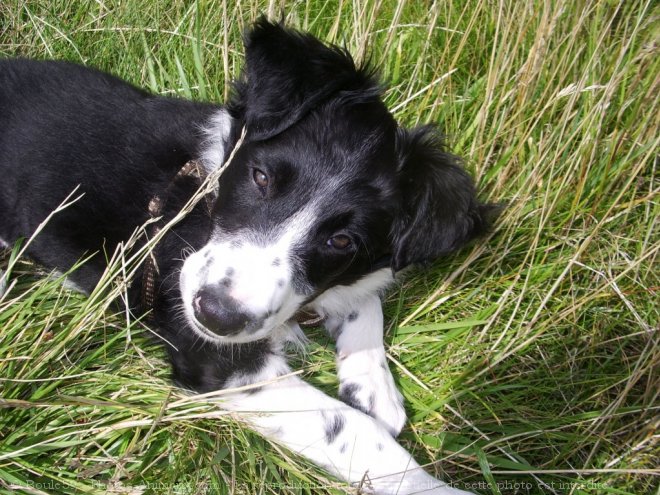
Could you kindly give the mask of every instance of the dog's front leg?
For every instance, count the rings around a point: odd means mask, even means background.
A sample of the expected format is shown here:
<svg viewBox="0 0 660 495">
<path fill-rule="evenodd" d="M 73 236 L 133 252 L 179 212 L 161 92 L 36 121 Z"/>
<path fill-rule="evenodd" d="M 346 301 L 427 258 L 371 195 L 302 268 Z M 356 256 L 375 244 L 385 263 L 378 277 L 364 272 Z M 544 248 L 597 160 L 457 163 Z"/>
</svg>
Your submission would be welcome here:
<svg viewBox="0 0 660 495">
<path fill-rule="evenodd" d="M 232 393 L 223 400 L 223 407 L 241 413 L 240 417 L 266 436 L 320 465 L 336 476 L 356 485 L 361 485 L 365 493 L 401 495 L 419 493 L 441 495 L 466 493 L 453 488 L 427 474 L 403 448 L 397 444 L 385 427 L 371 417 L 337 400 L 331 398 L 295 376 L 289 375 L 290 371 L 282 357 L 274 353 L 266 359 L 264 368 L 253 375 L 257 382 L 256 388 L 243 392 Z M 247 376 L 242 376 L 239 383 L 245 384 Z"/>
<path fill-rule="evenodd" d="M 378 295 L 372 294 L 353 301 L 353 305 L 343 306 L 340 313 L 339 308 L 323 307 L 324 300 L 319 301 L 318 311 L 327 315 L 326 327 L 330 335 L 336 339 L 336 359 L 339 382 L 339 396 L 343 402 L 372 416 L 384 426 L 394 438 L 399 434 L 405 423 L 406 417 L 402 396 L 397 388 L 387 364 L 383 341 L 383 323 L 382 304 Z"/>
</svg>

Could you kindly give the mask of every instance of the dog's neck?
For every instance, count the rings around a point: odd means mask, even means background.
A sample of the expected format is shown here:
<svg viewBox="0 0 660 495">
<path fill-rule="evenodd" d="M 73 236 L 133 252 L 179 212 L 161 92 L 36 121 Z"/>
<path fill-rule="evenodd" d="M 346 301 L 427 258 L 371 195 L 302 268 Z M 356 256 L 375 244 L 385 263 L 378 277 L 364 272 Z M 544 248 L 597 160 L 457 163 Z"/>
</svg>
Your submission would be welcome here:
<svg viewBox="0 0 660 495">
<path fill-rule="evenodd" d="M 196 160 L 188 160 L 160 194 L 154 195 L 151 199 L 148 206 L 148 211 L 150 218 L 150 222 L 147 230 L 147 234 L 150 239 L 156 237 L 163 227 L 161 222 L 164 210 L 172 190 L 176 185 L 178 181 L 186 177 L 192 177 L 196 179 L 201 183 L 206 175 L 203 166 Z M 153 251 L 148 254 L 144 264 L 142 278 L 142 292 L 141 303 L 145 312 L 153 309 L 155 300 L 156 279 L 159 272 L 157 262 Z"/>
</svg>

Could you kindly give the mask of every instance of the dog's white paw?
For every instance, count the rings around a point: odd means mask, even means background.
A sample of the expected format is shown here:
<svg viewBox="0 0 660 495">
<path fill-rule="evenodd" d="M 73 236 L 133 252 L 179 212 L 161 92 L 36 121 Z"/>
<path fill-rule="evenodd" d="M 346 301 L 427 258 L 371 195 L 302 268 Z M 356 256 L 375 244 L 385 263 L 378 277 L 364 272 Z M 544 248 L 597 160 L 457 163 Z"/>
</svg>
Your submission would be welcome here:
<svg viewBox="0 0 660 495">
<path fill-rule="evenodd" d="M 382 351 L 374 350 L 366 350 L 346 355 L 340 353 L 337 357 L 339 372 L 339 397 L 345 403 L 371 416 L 384 425 L 393 437 L 397 437 L 406 422 L 406 414 L 403 405 L 403 398 L 395 384 Z"/>
</svg>

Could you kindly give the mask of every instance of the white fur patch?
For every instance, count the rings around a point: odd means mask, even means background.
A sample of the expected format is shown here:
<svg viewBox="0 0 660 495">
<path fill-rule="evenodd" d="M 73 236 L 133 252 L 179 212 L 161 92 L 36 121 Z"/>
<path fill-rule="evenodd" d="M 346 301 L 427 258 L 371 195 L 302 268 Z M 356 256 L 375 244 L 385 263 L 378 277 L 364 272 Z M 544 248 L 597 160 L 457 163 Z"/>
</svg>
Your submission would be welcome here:
<svg viewBox="0 0 660 495">
<path fill-rule="evenodd" d="M 207 173 L 211 173 L 223 164 L 226 144 L 231 129 L 232 119 L 226 109 L 222 109 L 215 113 L 203 130 L 205 137 L 203 148 L 200 158 L 203 166 Z"/>
</svg>

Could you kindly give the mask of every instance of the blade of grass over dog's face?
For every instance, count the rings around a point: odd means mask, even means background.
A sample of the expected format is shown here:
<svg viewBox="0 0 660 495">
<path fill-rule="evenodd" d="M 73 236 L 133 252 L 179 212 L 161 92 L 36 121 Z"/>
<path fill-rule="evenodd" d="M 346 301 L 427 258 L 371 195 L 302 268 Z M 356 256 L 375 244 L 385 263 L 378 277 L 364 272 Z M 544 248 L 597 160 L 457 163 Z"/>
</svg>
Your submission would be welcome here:
<svg viewBox="0 0 660 495">
<path fill-rule="evenodd" d="M 509 202 L 490 240 L 419 271 L 385 297 L 388 355 L 413 422 L 400 437 L 421 461 L 442 461 L 431 469 L 457 482 L 483 482 L 488 471 L 504 492 L 516 482 L 531 493 L 651 493 L 657 485 L 657 447 L 654 438 L 658 383 L 657 234 L 658 64 L 655 21 L 657 9 L 652 2 L 403 2 L 301 2 L 289 5 L 283 14 L 274 2 L 97 2 L 54 1 L 46 3 L 9 1 L 1 3 L 0 55 L 69 59 L 102 68 L 159 93 L 227 101 L 230 81 L 242 67 L 241 31 L 262 12 L 349 48 L 359 63 L 368 57 L 391 85 L 383 98 L 404 126 L 439 122 L 451 148 L 475 175 L 483 197 Z M 0 484 L 23 493 L 196 492 L 201 488 L 230 493 L 345 493 L 343 486 L 279 446 L 272 445 L 208 403 L 170 393 L 166 360 L 161 348 L 151 345 L 139 323 L 127 324 L 125 314 L 110 314 L 51 280 L 32 277 L 35 267 L 21 260 L 10 273 L 8 293 L 0 304 Z M 311 331 L 312 345 L 298 364 L 312 383 L 332 394 L 336 386 L 332 346 L 319 331 Z M 471 489 L 483 494 L 493 490 L 476 484 Z"/>
</svg>

